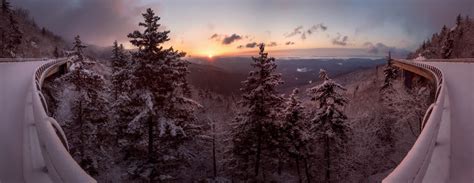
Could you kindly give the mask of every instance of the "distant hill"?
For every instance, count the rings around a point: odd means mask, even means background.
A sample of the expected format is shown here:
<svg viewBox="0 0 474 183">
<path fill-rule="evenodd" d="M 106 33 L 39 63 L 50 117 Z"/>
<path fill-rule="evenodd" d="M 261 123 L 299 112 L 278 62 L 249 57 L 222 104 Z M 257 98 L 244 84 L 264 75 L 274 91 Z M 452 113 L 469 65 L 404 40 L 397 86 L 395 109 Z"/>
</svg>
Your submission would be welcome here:
<svg viewBox="0 0 474 183">
<path fill-rule="evenodd" d="M 290 91 L 296 87 L 302 87 L 318 81 L 318 74 L 320 69 L 325 69 L 330 73 L 331 77 L 335 77 L 347 74 L 356 71 L 370 68 L 374 68 L 378 65 L 386 63 L 385 59 L 374 59 L 352 58 L 348 59 L 277 59 L 277 73 L 281 73 L 284 81 L 282 88 L 281 86 L 282 91 Z M 250 57 L 226 57 L 224 58 L 216 58 L 211 62 L 204 59 L 197 60 L 195 58 L 191 61 L 189 78 L 190 84 L 199 89 L 208 90 L 225 95 L 240 93 L 241 81 L 246 79 L 250 70 L 252 70 Z"/>
<path fill-rule="evenodd" d="M 13 9 L 9 12 L 0 11 L 0 37 L 2 37 L 0 40 L 1 44 L 5 45 L 6 40 L 9 34 L 12 30 L 10 14 L 14 20 L 14 21 L 18 22 L 18 27 L 21 33 L 21 42 L 15 52 L 13 53 L 14 57 L 53 57 L 55 48 L 57 47 L 60 54 L 63 54 L 63 50 L 67 50 L 67 43 L 63 39 L 47 29 L 43 27 L 38 26 L 30 15 L 28 10 L 22 9 Z M 4 52 L 0 57 L 10 57 L 13 56 L 9 53 Z"/>
<path fill-rule="evenodd" d="M 205 65 L 192 63 L 189 67 L 190 73 L 188 76 L 189 83 L 196 89 L 212 91 L 216 93 L 225 95 L 240 94 L 239 89 L 241 85 L 241 81 L 245 79 L 247 75 L 245 74 L 233 73 L 217 67 L 209 65 Z"/>
<path fill-rule="evenodd" d="M 444 26 L 439 33 L 433 34 L 431 38 L 423 43 L 416 51 L 408 56 L 409 59 L 417 59 L 415 58 L 424 59 L 422 58 L 431 59 L 438 59 L 461 58 L 470 58 L 474 57 L 474 21 L 467 16 L 464 17 L 460 15 L 456 19 L 456 24 L 451 28 Z"/>
</svg>

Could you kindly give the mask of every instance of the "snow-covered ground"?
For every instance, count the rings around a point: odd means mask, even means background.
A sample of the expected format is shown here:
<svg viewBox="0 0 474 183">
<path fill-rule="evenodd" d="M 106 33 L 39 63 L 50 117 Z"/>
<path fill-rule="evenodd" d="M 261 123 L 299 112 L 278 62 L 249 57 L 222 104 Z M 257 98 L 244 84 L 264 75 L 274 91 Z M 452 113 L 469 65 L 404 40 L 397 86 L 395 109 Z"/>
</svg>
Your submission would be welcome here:
<svg viewBox="0 0 474 183">
<path fill-rule="evenodd" d="M 27 91 L 32 88 L 32 78 L 35 68 L 46 62 L 40 61 L 42 62 L 22 62 L 0 63 L 0 182 L 10 183 L 11 182 L 17 183 L 25 181 L 23 175 L 23 143 L 25 118 L 32 115 L 30 110 L 24 110 L 29 96 L 26 95 L 32 93 Z"/>
<path fill-rule="evenodd" d="M 437 67 L 443 71 L 446 80 L 450 103 L 451 121 L 451 153 L 450 151 L 451 157 L 449 172 L 450 178 L 449 182 L 474 182 L 474 97 L 474 63 L 422 62 Z"/>
</svg>

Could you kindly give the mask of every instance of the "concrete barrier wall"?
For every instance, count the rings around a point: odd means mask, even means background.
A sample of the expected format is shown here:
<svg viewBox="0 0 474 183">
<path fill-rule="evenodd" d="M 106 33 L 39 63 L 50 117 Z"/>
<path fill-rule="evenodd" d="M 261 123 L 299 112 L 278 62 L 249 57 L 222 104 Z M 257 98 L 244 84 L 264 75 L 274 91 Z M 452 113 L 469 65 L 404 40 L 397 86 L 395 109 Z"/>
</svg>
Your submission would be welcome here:
<svg viewBox="0 0 474 183">
<path fill-rule="evenodd" d="M 0 62 L 22 62 L 37 61 L 45 61 L 50 59 L 47 58 L 0 58 Z"/>
<path fill-rule="evenodd" d="M 446 91 L 447 93 L 446 85 L 442 71 L 435 67 L 426 64 L 405 60 L 394 60 L 390 61 L 397 64 L 394 65 L 403 69 L 403 67 L 412 67 L 414 66 L 427 72 L 431 73 L 428 79 L 435 81 L 436 94 L 434 103 L 428 108 L 422 123 L 423 128 L 415 143 L 403 160 L 383 181 L 386 183 L 395 183 L 422 182 L 431 160 L 432 155 L 436 144 L 436 140 L 438 135 L 443 113 L 443 108 L 444 102 L 447 96 Z"/>
<path fill-rule="evenodd" d="M 76 183 L 92 183 L 96 182 L 93 178 L 84 171 L 71 156 L 68 151 L 68 145 L 66 137 L 61 127 L 54 118 L 48 116 L 48 109 L 41 90 L 44 80 L 49 76 L 59 71 L 59 67 L 68 63 L 66 58 L 52 60 L 38 68 L 35 73 L 32 79 L 33 89 L 33 94 L 32 98 L 34 118 L 39 141 L 40 143 L 42 153 L 49 177 L 55 182 Z"/>
</svg>

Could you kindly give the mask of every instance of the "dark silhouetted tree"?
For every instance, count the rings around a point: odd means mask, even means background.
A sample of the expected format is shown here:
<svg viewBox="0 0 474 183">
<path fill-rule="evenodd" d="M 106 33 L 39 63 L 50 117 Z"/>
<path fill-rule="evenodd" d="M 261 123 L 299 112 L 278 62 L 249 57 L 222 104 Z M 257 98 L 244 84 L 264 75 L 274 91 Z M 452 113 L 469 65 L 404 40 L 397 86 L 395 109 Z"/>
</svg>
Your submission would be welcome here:
<svg viewBox="0 0 474 183">
<path fill-rule="evenodd" d="M 2 12 L 5 13 L 10 13 L 11 9 L 11 7 L 10 2 L 9 2 L 6 0 L 2 0 Z"/>
<path fill-rule="evenodd" d="M 71 121 L 67 122 L 65 127 L 69 132 L 69 138 L 71 146 L 71 153 L 78 163 L 91 175 L 98 175 L 100 169 L 107 164 L 105 160 L 106 149 L 111 146 L 111 123 L 107 122 L 107 101 L 104 95 L 105 87 L 105 83 L 104 78 L 93 71 L 94 62 L 83 60 L 82 49 L 86 47 L 82 45 L 82 43 L 77 35 L 74 44 L 77 56 L 71 58 L 73 62 L 70 67 L 70 71 L 60 78 L 66 83 L 71 85 L 74 96 L 71 102 Z"/>
<path fill-rule="evenodd" d="M 10 57 L 14 57 L 18 54 L 16 53 L 18 48 L 18 47 L 22 42 L 22 40 L 23 34 L 18 25 L 18 23 L 15 19 L 11 13 L 9 16 L 10 29 L 7 33 L 6 40 L 6 44 L 5 46 L 8 53 Z"/>
<path fill-rule="evenodd" d="M 346 123 L 347 118 L 341 108 L 345 106 L 348 102 L 348 99 L 339 92 L 346 89 L 328 77 L 326 71 L 321 69 L 319 78 L 323 80 L 323 83 L 319 85 L 309 89 L 309 95 L 311 96 L 311 100 L 320 105 L 312 120 L 312 127 L 310 128 L 313 133 L 313 137 L 315 137 L 322 141 L 324 145 L 325 175 L 325 182 L 331 182 L 331 174 L 332 170 L 331 165 L 332 160 L 337 157 L 346 141 L 349 128 Z"/>
<path fill-rule="evenodd" d="M 298 176 L 301 182 L 303 180 L 300 169 L 302 161 L 307 163 L 308 152 L 306 152 L 306 148 L 311 139 L 309 133 L 308 129 L 309 127 L 307 115 L 304 110 L 304 108 L 298 96 L 299 92 L 299 89 L 294 89 L 292 93 L 287 100 L 285 108 L 282 113 L 283 115 L 282 136 L 284 145 L 280 147 L 285 149 L 288 154 L 290 158 L 294 159 Z M 311 182 L 310 175 L 307 164 L 303 167 L 305 168 L 307 182 Z"/>
<path fill-rule="evenodd" d="M 248 177 L 246 170 L 253 170 L 255 179 L 261 179 L 264 172 L 263 168 L 273 161 L 273 150 L 276 150 L 275 134 L 278 134 L 279 127 L 277 123 L 278 118 L 278 114 L 281 109 L 283 98 L 277 94 L 276 88 L 282 83 L 281 74 L 276 74 L 275 71 L 277 66 L 273 57 L 268 57 L 268 53 L 264 52 L 265 46 L 261 43 L 258 57 L 252 57 L 253 61 L 252 65 L 255 70 L 250 72 L 248 78 L 243 83 L 241 90 L 243 93 L 241 103 L 243 110 L 235 119 L 236 126 L 234 130 L 233 145 L 234 143 L 233 152 L 237 159 L 234 166 Z"/>
<path fill-rule="evenodd" d="M 112 61 L 112 82 L 113 88 L 112 88 L 114 95 L 114 99 L 117 100 L 119 93 L 123 92 L 125 85 L 124 87 L 125 82 L 128 78 L 127 79 L 127 75 L 124 75 L 124 70 L 127 65 L 127 60 L 126 55 L 124 51 L 123 46 L 122 44 L 118 45 L 117 41 L 114 41 L 113 45 L 111 61 Z"/>
<path fill-rule="evenodd" d="M 389 62 L 385 68 L 384 71 L 384 77 L 385 75 L 384 83 L 380 90 L 381 92 L 392 91 L 393 89 L 393 82 L 398 76 L 398 70 Z"/>
<path fill-rule="evenodd" d="M 57 46 L 55 46 L 53 53 L 54 58 L 59 58 L 61 55 Z"/>
<path fill-rule="evenodd" d="M 192 138 L 198 131 L 193 124 L 195 120 L 193 112 L 199 104 L 190 99 L 190 92 L 186 78 L 188 71 L 188 62 L 182 59 L 186 53 L 177 51 L 172 48 L 165 49 L 162 47 L 165 42 L 169 40 L 169 31 L 159 31 L 160 25 L 158 22 L 160 19 L 151 9 L 147 9 L 146 13 L 142 14 L 145 22 L 140 22 L 139 26 L 144 28 L 143 32 L 135 31 L 129 34 L 130 41 L 134 46 L 138 47 L 138 51 L 132 54 L 134 60 L 129 68 L 132 75 L 130 79 L 132 84 L 132 98 L 139 103 L 141 108 L 139 114 L 135 114 L 135 118 L 130 122 L 127 129 L 130 135 L 137 137 L 140 143 L 132 142 L 134 149 L 140 152 L 143 145 L 145 146 L 147 156 L 146 161 L 139 159 L 135 166 L 131 168 L 131 174 L 151 182 L 155 182 L 160 177 L 172 177 L 171 173 L 184 164 L 178 162 L 186 160 L 182 158 L 187 156 L 182 146 L 186 140 Z"/>
<path fill-rule="evenodd" d="M 462 22 L 462 18 L 461 14 L 458 14 L 457 18 L 456 16 L 456 24 L 457 26 L 461 26 Z"/>
<path fill-rule="evenodd" d="M 73 48 L 75 57 L 76 56 L 77 56 L 77 60 L 75 61 L 82 61 L 80 62 L 84 61 L 84 53 L 83 49 L 87 47 L 88 46 L 83 45 L 79 35 L 77 35 L 74 39 Z"/>
</svg>

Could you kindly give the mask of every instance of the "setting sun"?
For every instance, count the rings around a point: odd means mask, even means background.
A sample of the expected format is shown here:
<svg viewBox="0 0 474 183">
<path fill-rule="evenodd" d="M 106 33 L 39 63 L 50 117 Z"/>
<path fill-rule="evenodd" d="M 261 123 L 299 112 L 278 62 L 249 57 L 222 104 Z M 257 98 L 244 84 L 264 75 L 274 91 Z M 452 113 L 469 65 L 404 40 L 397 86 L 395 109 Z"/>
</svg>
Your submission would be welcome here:
<svg viewBox="0 0 474 183">
<path fill-rule="evenodd" d="M 213 58 L 213 54 L 208 54 L 208 58 L 211 59 Z"/>
</svg>

